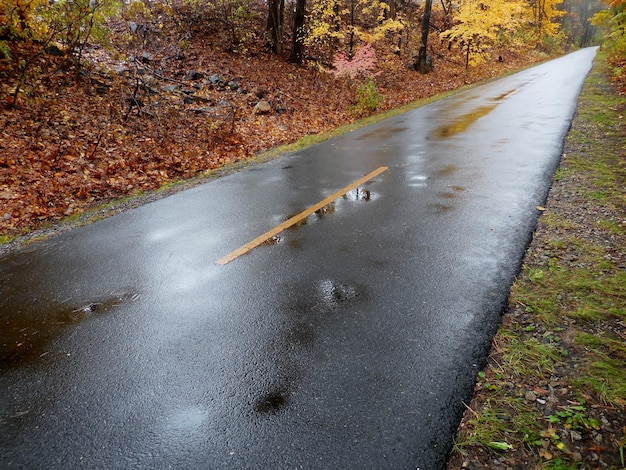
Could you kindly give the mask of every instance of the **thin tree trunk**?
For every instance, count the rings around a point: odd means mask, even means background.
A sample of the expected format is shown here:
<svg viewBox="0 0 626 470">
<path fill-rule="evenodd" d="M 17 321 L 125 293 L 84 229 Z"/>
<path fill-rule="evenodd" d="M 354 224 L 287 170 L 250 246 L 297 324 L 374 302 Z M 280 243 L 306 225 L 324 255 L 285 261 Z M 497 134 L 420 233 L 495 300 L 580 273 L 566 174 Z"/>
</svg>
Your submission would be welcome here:
<svg viewBox="0 0 626 470">
<path fill-rule="evenodd" d="M 422 73 L 429 73 L 432 69 L 432 64 L 427 52 L 427 45 L 430 26 L 430 20 L 432 5 L 432 0 L 425 0 L 424 7 L 424 12 L 421 25 L 421 42 L 417 61 L 415 68 Z"/>
<path fill-rule="evenodd" d="M 284 12 L 284 0 L 269 0 L 268 5 L 268 14 L 267 27 L 268 41 L 273 51 L 277 54 L 281 54 L 283 51 L 283 34 Z"/>
<path fill-rule="evenodd" d="M 289 59 L 291 63 L 301 64 L 303 59 L 304 37 L 303 27 L 305 20 L 305 14 L 306 0 L 296 0 L 296 4 L 294 20 L 293 35 L 293 45 Z"/>
<path fill-rule="evenodd" d="M 355 33 L 354 35 L 355 21 L 355 6 L 356 0 L 351 0 L 350 19 L 351 25 L 350 29 L 349 42 L 349 49 L 348 58 L 352 59 L 354 52 L 354 41 Z"/>
</svg>

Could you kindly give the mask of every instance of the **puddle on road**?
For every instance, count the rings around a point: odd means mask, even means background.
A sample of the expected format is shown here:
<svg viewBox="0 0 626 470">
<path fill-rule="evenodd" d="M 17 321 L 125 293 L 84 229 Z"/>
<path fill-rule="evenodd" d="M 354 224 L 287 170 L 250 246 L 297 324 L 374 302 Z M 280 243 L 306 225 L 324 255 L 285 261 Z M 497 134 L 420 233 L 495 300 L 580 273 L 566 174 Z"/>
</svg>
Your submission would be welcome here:
<svg viewBox="0 0 626 470">
<path fill-rule="evenodd" d="M 317 210 L 314 214 L 320 219 L 329 214 L 331 214 L 335 212 L 336 206 L 336 202 L 334 201 Z"/>
<path fill-rule="evenodd" d="M 408 183 L 407 183 L 409 187 L 419 188 L 423 188 L 427 186 L 428 184 L 427 185 L 428 176 L 424 175 L 412 175 L 408 177 Z"/>
<path fill-rule="evenodd" d="M 50 306 L 46 309 L 32 310 L 25 312 L 20 311 L 12 314 L 3 319 L 3 326 L 0 335 L 0 367 L 16 366 L 35 361 L 48 355 L 47 348 L 51 340 L 61 335 L 63 331 L 91 317 L 103 315 L 110 312 L 119 306 L 137 301 L 140 297 L 138 293 L 124 292 L 101 297 L 89 302 L 82 302 L 75 304 L 64 303 Z"/>
<path fill-rule="evenodd" d="M 263 242 L 262 245 L 276 245 L 282 243 L 285 239 L 283 236 L 279 235 L 274 235 Z"/>
<path fill-rule="evenodd" d="M 435 210 L 438 214 L 448 213 L 454 210 L 455 208 L 454 206 L 445 204 L 437 203 L 433 205 L 433 206 Z"/>
<path fill-rule="evenodd" d="M 358 286 L 351 283 L 340 282 L 329 279 L 323 279 L 317 281 L 311 285 L 301 286 L 292 290 L 298 294 L 290 306 L 289 310 L 297 316 L 307 316 L 312 313 L 329 313 L 337 311 L 341 308 L 361 299 L 364 294 L 363 289 Z"/>
<path fill-rule="evenodd" d="M 317 301 L 316 306 L 324 311 L 332 311 L 337 309 L 344 303 L 356 298 L 358 294 L 356 287 L 349 284 L 341 283 L 336 283 L 330 280 L 319 281 L 316 287 L 316 293 Z"/>
<path fill-rule="evenodd" d="M 276 413 L 287 406 L 289 399 L 289 391 L 280 389 L 266 393 L 257 400 L 254 405 L 254 410 L 258 413 L 265 413 L 269 414 Z"/>
<path fill-rule="evenodd" d="M 368 202 L 377 198 L 377 195 L 369 190 L 359 187 L 344 194 L 342 197 L 343 200 L 356 202 L 361 201 Z"/>
<path fill-rule="evenodd" d="M 470 112 L 454 119 L 449 124 L 439 127 L 434 133 L 435 137 L 444 138 L 463 132 L 472 124 L 482 117 L 490 113 L 497 105 L 489 105 L 487 106 L 481 106 Z"/>
<path fill-rule="evenodd" d="M 436 171 L 436 175 L 439 176 L 449 176 L 453 174 L 458 170 L 458 166 L 454 164 L 449 164 L 445 166 Z"/>
<path fill-rule="evenodd" d="M 334 214 L 341 206 L 343 202 L 369 202 L 378 199 L 378 195 L 368 189 L 362 187 L 358 187 L 347 192 L 337 199 L 325 205 L 307 217 L 291 225 L 285 230 L 293 230 L 315 220 L 322 219 L 328 215 Z M 278 235 L 266 241 L 262 244 L 269 245 L 273 245 L 283 242 L 284 238 Z M 299 214 L 291 214 L 281 218 L 281 223 L 289 220 Z"/>
<path fill-rule="evenodd" d="M 379 140 L 386 139 L 395 135 L 408 129 L 407 127 L 390 127 L 388 128 L 383 128 L 374 130 L 366 133 L 356 138 L 355 140 L 364 140 L 368 139 Z"/>
<path fill-rule="evenodd" d="M 446 138 L 465 131 L 470 126 L 479 119 L 485 116 L 495 109 L 497 105 L 510 96 L 516 93 L 518 89 L 513 89 L 502 93 L 495 97 L 488 99 L 488 101 L 494 104 L 480 106 L 467 113 L 452 119 L 449 123 L 442 126 L 435 130 L 433 135 L 438 138 Z"/>
<path fill-rule="evenodd" d="M 303 373 L 301 358 L 315 343 L 320 329 L 324 329 L 331 316 L 365 298 L 365 289 L 361 286 L 351 283 L 326 278 L 311 282 L 284 285 L 285 299 L 284 317 L 280 318 L 268 342 L 267 350 L 270 360 L 270 368 L 262 372 L 260 377 L 253 378 L 251 389 L 257 389 L 248 405 L 255 415 L 276 415 L 288 407 L 295 396 Z M 263 368 L 255 367 L 255 373 Z"/>
</svg>

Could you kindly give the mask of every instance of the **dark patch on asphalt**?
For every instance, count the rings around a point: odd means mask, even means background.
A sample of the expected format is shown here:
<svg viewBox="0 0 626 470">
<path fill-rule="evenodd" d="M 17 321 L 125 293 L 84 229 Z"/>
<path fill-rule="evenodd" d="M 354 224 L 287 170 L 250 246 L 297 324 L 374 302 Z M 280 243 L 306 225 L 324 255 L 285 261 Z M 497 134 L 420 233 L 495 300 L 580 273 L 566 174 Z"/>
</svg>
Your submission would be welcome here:
<svg viewBox="0 0 626 470">
<path fill-rule="evenodd" d="M 50 353 L 47 349 L 51 340 L 61 335 L 65 330 L 90 318 L 110 313 L 119 306 L 139 300 L 139 294 L 132 292 L 114 293 L 99 297 L 91 301 L 54 303 L 45 307 L 39 306 L 34 306 L 28 311 L 17 311 L 5 318 L 0 333 L 0 367 L 15 367 L 34 362 Z"/>
</svg>

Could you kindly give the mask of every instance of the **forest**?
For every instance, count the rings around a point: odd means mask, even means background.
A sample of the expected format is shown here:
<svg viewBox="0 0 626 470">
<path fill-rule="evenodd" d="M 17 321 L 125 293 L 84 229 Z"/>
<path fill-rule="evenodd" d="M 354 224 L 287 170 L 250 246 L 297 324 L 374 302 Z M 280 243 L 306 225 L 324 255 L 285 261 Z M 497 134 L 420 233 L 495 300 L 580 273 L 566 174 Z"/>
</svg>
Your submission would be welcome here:
<svg viewBox="0 0 626 470">
<path fill-rule="evenodd" d="M 150 191 L 179 180 L 195 177 L 246 159 L 262 151 L 312 135 L 321 134 L 346 123 L 554 57 L 573 49 L 605 42 L 616 79 L 623 84 L 626 52 L 624 0 L 455 0 L 0 0 L 0 236 L 5 240 L 63 218 L 74 216 L 115 198 Z"/>
</svg>

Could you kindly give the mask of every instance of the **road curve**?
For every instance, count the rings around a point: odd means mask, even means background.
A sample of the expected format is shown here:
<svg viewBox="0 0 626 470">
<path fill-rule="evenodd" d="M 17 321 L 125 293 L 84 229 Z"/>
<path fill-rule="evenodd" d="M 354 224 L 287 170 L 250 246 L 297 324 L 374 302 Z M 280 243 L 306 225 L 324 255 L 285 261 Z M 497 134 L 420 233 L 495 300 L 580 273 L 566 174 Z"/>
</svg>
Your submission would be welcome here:
<svg viewBox="0 0 626 470">
<path fill-rule="evenodd" d="M 585 49 L 343 136 L 22 249 L 0 259 L 0 467 L 4 468 L 128 468 L 293 469 L 444 468 L 454 433 L 494 333 L 558 161 L 582 85 L 596 50 Z"/>
</svg>

